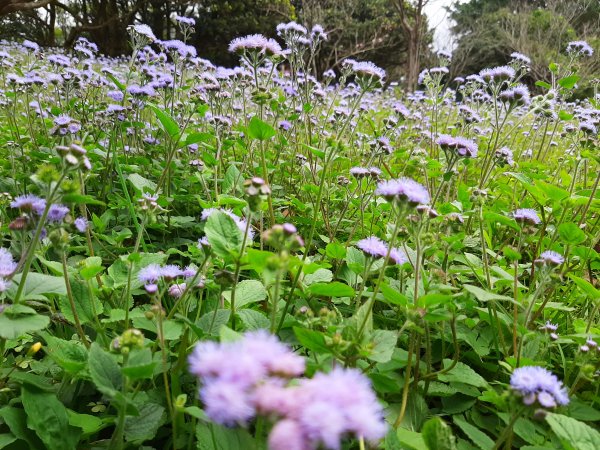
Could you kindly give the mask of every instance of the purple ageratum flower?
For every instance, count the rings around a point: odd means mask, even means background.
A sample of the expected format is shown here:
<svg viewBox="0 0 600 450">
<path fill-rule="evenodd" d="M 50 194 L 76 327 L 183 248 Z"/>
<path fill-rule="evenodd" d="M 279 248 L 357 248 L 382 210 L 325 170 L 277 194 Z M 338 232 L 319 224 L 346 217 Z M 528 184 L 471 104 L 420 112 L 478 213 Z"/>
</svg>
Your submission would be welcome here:
<svg viewBox="0 0 600 450">
<path fill-rule="evenodd" d="M 531 59 L 525 55 L 521 53 L 517 52 L 513 52 L 510 56 L 513 60 L 514 61 L 519 63 L 523 65 L 529 66 L 531 63 Z"/>
<path fill-rule="evenodd" d="M 29 194 L 16 197 L 10 204 L 11 207 L 20 209 L 23 211 L 36 211 L 43 210 L 45 207 L 46 201 L 37 196 L 30 194 Z"/>
<path fill-rule="evenodd" d="M 281 120 L 278 125 L 280 129 L 284 130 L 285 131 L 289 131 L 292 127 L 293 126 L 292 123 L 286 120 Z"/>
<path fill-rule="evenodd" d="M 558 253 L 554 251 L 550 250 L 547 250 L 540 254 L 540 260 L 542 260 L 546 265 L 555 266 L 561 265 L 564 261 L 564 257 Z"/>
<path fill-rule="evenodd" d="M 510 381 L 511 388 L 519 395 L 523 397 L 523 400 L 526 405 L 531 405 L 537 401 L 542 407 L 548 408 L 552 408 L 558 405 L 565 405 L 569 403 L 568 393 L 556 376 L 546 369 L 538 366 L 526 366 L 514 370 L 511 376 Z"/>
<path fill-rule="evenodd" d="M 69 213 L 70 209 L 64 205 L 56 204 L 52 204 L 49 209 L 47 216 L 47 220 L 52 223 L 56 223 L 61 222 L 68 213 Z"/>
<path fill-rule="evenodd" d="M 387 244 L 382 240 L 375 236 L 372 236 L 358 241 L 356 246 L 366 254 L 373 257 L 377 258 L 381 258 L 387 256 Z"/>
<path fill-rule="evenodd" d="M 477 144 L 473 141 L 463 137 L 455 137 L 445 134 L 441 134 L 438 138 L 436 142 L 442 149 L 447 150 L 451 150 L 459 156 L 461 157 L 472 158 L 476 157 L 478 152 L 478 148 Z"/>
<path fill-rule="evenodd" d="M 242 54 L 248 51 L 257 51 L 268 56 L 277 55 L 282 52 L 281 46 L 273 39 L 269 39 L 259 33 L 247 36 L 235 38 L 229 45 L 228 50 L 232 53 Z"/>
<path fill-rule="evenodd" d="M 398 265 L 402 265 L 408 262 L 408 258 L 404 250 L 397 248 L 392 248 L 390 252 L 390 261 Z"/>
<path fill-rule="evenodd" d="M 8 290 L 12 282 L 11 280 L 6 280 L 2 278 L 0 278 L 0 293 L 4 292 Z M 0 304 L 0 315 L 8 305 L 4 304 Z"/>
<path fill-rule="evenodd" d="M 501 82 L 512 79 L 516 76 L 516 72 L 512 67 L 508 66 L 501 66 L 493 68 L 487 68 L 480 71 L 479 75 L 485 82 L 490 83 L 495 82 L 493 83 Z"/>
<path fill-rule="evenodd" d="M 17 268 L 17 263 L 13 259 L 12 255 L 9 251 L 4 248 L 0 248 L 0 277 L 7 277 L 11 275 Z"/>
<path fill-rule="evenodd" d="M 385 70 L 381 69 L 373 63 L 369 61 L 362 62 L 355 62 L 352 66 L 353 71 L 358 77 L 365 78 L 371 78 L 380 81 L 384 79 L 386 74 Z"/>
<path fill-rule="evenodd" d="M 160 265 L 156 264 L 150 264 L 140 270 L 138 274 L 138 278 L 142 283 L 147 284 L 156 284 L 162 276 L 162 269 Z"/>
<path fill-rule="evenodd" d="M 177 283 L 179 284 L 174 284 L 169 287 L 168 292 L 169 296 L 173 297 L 173 298 L 177 299 L 181 298 L 185 291 L 187 287 L 186 283 Z"/>
<path fill-rule="evenodd" d="M 407 202 L 411 205 L 426 204 L 430 202 L 430 196 L 426 188 L 419 183 L 409 178 L 403 177 L 402 178 L 384 181 L 380 182 L 376 190 L 376 194 L 382 196 L 389 201 L 395 201 L 401 203 Z"/>
<path fill-rule="evenodd" d="M 175 18 L 176 21 L 180 24 L 186 25 L 189 26 L 195 26 L 195 19 L 188 17 L 176 15 Z"/>
<path fill-rule="evenodd" d="M 513 217 L 517 222 L 526 224 L 535 225 L 542 223 L 536 211 L 532 209 L 516 209 L 512 214 Z"/>
<path fill-rule="evenodd" d="M 230 426 L 246 424 L 256 413 L 252 400 L 252 396 L 244 386 L 227 380 L 215 380 L 202 387 L 200 391 L 200 397 L 205 406 L 205 411 L 210 419 L 217 423 Z"/>
<path fill-rule="evenodd" d="M 587 134 L 593 135 L 597 134 L 597 128 L 595 124 L 593 122 L 589 121 L 584 121 L 579 123 L 579 130 Z"/>
<path fill-rule="evenodd" d="M 531 102 L 529 90 L 526 85 L 519 84 L 503 91 L 499 93 L 499 98 L 504 102 L 519 106 L 523 105 L 527 105 Z"/>
<path fill-rule="evenodd" d="M 166 280 L 172 280 L 178 277 L 183 275 L 183 272 L 179 266 L 172 264 L 169 265 L 161 266 L 160 271 L 161 277 L 165 279 Z"/>
<path fill-rule="evenodd" d="M 301 425 L 295 420 L 284 419 L 276 423 L 272 429 L 269 436 L 268 443 L 270 450 L 308 450 L 312 448 L 309 444 L 308 439 L 305 435 Z"/>
<path fill-rule="evenodd" d="M 566 52 L 569 54 L 581 55 L 586 56 L 592 56 L 594 52 L 593 48 L 585 41 L 573 41 L 569 42 L 566 48 Z"/>
<path fill-rule="evenodd" d="M 311 448 L 316 448 L 322 443 L 328 448 L 339 449 L 341 438 L 346 435 L 362 436 L 369 441 L 377 441 L 385 435 L 387 427 L 383 418 L 383 411 L 372 389 L 368 378 L 356 369 L 336 368 L 327 374 L 318 373 L 311 379 L 302 381 L 295 396 L 296 402 L 296 409 L 289 414 L 288 418 L 297 421 L 311 444 Z M 322 419 L 327 416 L 327 420 Z"/>
</svg>

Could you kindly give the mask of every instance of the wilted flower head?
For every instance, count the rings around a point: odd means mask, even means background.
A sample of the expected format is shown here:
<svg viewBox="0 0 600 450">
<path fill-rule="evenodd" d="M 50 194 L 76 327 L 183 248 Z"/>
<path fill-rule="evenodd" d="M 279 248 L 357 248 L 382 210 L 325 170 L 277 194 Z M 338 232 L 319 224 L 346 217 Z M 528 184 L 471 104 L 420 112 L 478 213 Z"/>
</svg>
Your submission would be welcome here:
<svg viewBox="0 0 600 450">
<path fill-rule="evenodd" d="M 559 405 L 565 405 L 569 403 L 569 399 L 567 391 L 557 377 L 546 369 L 538 366 L 527 366 L 515 369 L 511 376 L 510 383 L 511 387 L 519 396 L 523 397 L 523 403 L 527 405 L 532 405 L 537 402 L 541 406 L 545 408 L 553 408 Z"/>
</svg>

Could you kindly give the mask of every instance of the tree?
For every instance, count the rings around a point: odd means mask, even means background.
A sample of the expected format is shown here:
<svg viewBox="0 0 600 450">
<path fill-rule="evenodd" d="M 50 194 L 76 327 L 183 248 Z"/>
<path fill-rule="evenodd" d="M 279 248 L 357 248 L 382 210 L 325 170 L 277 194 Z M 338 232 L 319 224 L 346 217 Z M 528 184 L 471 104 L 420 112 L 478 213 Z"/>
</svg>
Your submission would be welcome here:
<svg viewBox="0 0 600 450">
<path fill-rule="evenodd" d="M 406 64 L 407 69 L 406 86 L 409 91 L 414 90 L 417 84 L 423 50 L 423 39 L 427 31 L 427 20 L 424 11 L 424 7 L 428 4 L 429 0 L 414 0 L 410 2 L 406 0 L 391 0 L 392 4 L 396 9 L 400 16 L 400 23 L 407 39 L 408 53 Z"/>
</svg>

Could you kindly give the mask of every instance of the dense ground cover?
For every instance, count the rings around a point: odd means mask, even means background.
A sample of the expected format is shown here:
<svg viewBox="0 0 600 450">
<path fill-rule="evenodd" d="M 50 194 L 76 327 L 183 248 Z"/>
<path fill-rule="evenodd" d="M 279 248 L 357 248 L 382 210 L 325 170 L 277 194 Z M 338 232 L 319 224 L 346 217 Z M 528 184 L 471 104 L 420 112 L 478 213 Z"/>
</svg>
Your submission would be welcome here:
<svg viewBox="0 0 600 450">
<path fill-rule="evenodd" d="M 509 65 L 490 69 L 447 86 L 449 55 L 440 55 L 440 66 L 421 73 L 423 91 L 407 94 L 385 84 L 385 73 L 370 63 L 347 61 L 338 73 L 328 72 L 319 82 L 312 73 L 312 57 L 326 35 L 318 26 L 309 32 L 293 22 L 277 29 L 286 49 L 258 35 L 232 41 L 230 51 L 240 54 L 240 67 L 225 70 L 195 56 L 195 50 L 179 41 L 157 42 L 147 26 L 132 27 L 133 57 L 117 60 L 96 56 L 94 44 L 80 39 L 71 55 L 37 48 L 33 43 L 2 43 L 0 54 L 1 249 L 0 258 L 0 448 L 85 448 L 312 449 L 321 448 L 450 449 L 597 449 L 600 444 L 599 349 L 599 215 L 598 96 L 569 102 L 579 82 L 577 64 L 593 52 L 584 42 L 572 42 L 534 97 L 520 81 L 527 72 L 528 58 L 515 52 Z M 178 19 L 185 33 L 190 19 Z"/>
</svg>

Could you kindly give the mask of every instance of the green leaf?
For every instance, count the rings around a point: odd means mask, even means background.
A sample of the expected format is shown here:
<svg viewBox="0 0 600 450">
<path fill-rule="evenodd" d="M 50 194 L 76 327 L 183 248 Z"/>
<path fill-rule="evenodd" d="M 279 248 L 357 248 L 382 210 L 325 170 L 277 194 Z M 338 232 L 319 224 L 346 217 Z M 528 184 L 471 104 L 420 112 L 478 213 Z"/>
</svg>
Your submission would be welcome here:
<svg viewBox="0 0 600 450">
<path fill-rule="evenodd" d="M 456 440 L 450 427 L 439 417 L 433 417 L 426 421 L 421 431 L 422 437 L 428 449 L 429 450 L 456 450 Z"/>
<path fill-rule="evenodd" d="M 126 419 L 124 432 L 126 441 L 138 443 L 154 438 L 163 420 L 163 416 L 165 411 L 164 407 L 160 405 L 152 403 L 146 403 L 138 406 L 139 410 L 139 415 L 133 417 L 129 415 Z"/>
<path fill-rule="evenodd" d="M 562 78 L 558 80 L 558 84 L 562 87 L 566 89 L 570 89 L 574 88 L 574 87 L 580 78 L 580 76 L 575 74 Z"/>
<path fill-rule="evenodd" d="M 600 290 L 596 289 L 591 283 L 584 279 L 576 276 L 572 274 L 567 274 L 575 283 L 589 298 L 596 299 L 600 299 Z"/>
<path fill-rule="evenodd" d="M 330 351 L 326 344 L 324 334 L 320 332 L 304 328 L 297 327 L 293 327 L 294 332 L 296 337 L 301 344 L 308 349 L 318 353 L 330 353 Z"/>
<path fill-rule="evenodd" d="M 410 300 L 406 296 L 390 286 L 386 283 L 382 282 L 380 286 L 380 289 L 386 301 L 389 303 L 400 306 L 406 306 Z"/>
<path fill-rule="evenodd" d="M 474 444 L 482 450 L 491 450 L 494 446 L 494 442 L 488 435 L 481 431 L 477 428 L 469 423 L 460 416 L 453 416 L 453 420 L 456 425 L 469 437 Z"/>
<path fill-rule="evenodd" d="M 16 437 L 11 433 L 1 433 L 0 436 L 0 449 L 7 447 L 18 439 Z"/>
<path fill-rule="evenodd" d="M 236 309 L 244 307 L 246 305 L 266 300 L 267 292 L 263 284 L 257 280 L 244 280 L 236 285 L 235 305 Z M 227 291 L 223 293 L 223 296 L 229 303 L 231 299 L 231 291 Z"/>
<path fill-rule="evenodd" d="M 204 230 L 212 249 L 216 255 L 225 259 L 238 256 L 241 250 L 243 239 L 243 233 L 238 227 L 231 217 L 220 211 L 216 211 L 208 217 Z"/>
<path fill-rule="evenodd" d="M 487 381 L 470 367 L 462 362 L 457 362 L 455 366 L 450 371 L 438 376 L 438 380 L 446 382 L 457 382 L 466 384 L 477 387 L 484 388 L 488 387 Z M 453 362 L 448 359 L 444 359 L 444 367 L 447 367 Z"/>
<path fill-rule="evenodd" d="M 122 387 L 123 379 L 120 368 L 115 359 L 112 355 L 104 350 L 96 343 L 92 343 L 89 354 L 89 369 L 92 380 L 100 392 L 110 397 L 115 397 Z"/>
<path fill-rule="evenodd" d="M 568 121 L 572 119 L 573 119 L 574 116 L 575 115 L 562 110 L 560 112 L 559 110 L 558 116 L 561 120 Z"/>
<path fill-rule="evenodd" d="M 156 106 L 151 104 L 147 104 L 154 112 L 167 134 L 173 139 L 180 133 L 180 129 L 177 123 L 167 112 L 162 110 Z"/>
<path fill-rule="evenodd" d="M 244 325 L 246 330 L 269 329 L 270 323 L 269 319 L 263 314 L 257 311 L 250 309 L 241 309 L 236 311 L 236 314 L 240 319 Z"/>
<path fill-rule="evenodd" d="M 239 170 L 235 164 L 230 165 L 225 174 L 222 185 L 222 193 L 228 194 L 237 190 L 241 190 L 243 186 L 243 181 Z"/>
<path fill-rule="evenodd" d="M 549 83 L 539 80 L 535 82 L 535 85 L 539 87 L 542 87 L 546 89 L 550 89 L 553 87 Z"/>
<path fill-rule="evenodd" d="M 139 349 L 131 351 L 126 366 L 121 369 L 123 374 L 133 380 L 153 378 L 152 377 L 156 364 L 152 358 L 152 351 L 148 348 Z"/>
<path fill-rule="evenodd" d="M 586 239 L 585 233 L 581 230 L 577 224 L 570 222 L 562 223 L 558 228 L 559 236 L 564 243 L 570 245 L 577 245 L 583 243 Z"/>
<path fill-rule="evenodd" d="M 84 435 L 90 435 L 95 433 L 101 430 L 106 426 L 105 422 L 99 417 L 87 414 L 81 414 L 71 410 L 67 409 L 69 424 L 75 427 L 81 428 Z"/>
<path fill-rule="evenodd" d="M 560 414 L 548 413 L 545 418 L 550 427 L 562 444 L 565 450 L 597 450 L 600 442 L 600 432 L 580 421 Z"/>
<path fill-rule="evenodd" d="M 343 283 L 339 282 L 333 282 L 331 283 L 316 283 L 309 286 L 307 290 L 311 294 L 316 296 L 337 297 L 351 297 L 355 295 L 355 292 L 353 288 Z"/>
<path fill-rule="evenodd" d="M 217 336 L 221 328 L 221 326 L 225 325 L 229 322 L 231 311 L 230 309 L 218 309 L 206 313 L 198 320 L 197 325 L 205 334 Z"/>
<path fill-rule="evenodd" d="M 6 339 L 15 339 L 27 333 L 41 330 L 47 327 L 50 322 L 49 317 L 43 315 L 37 314 L 34 309 L 21 305 L 12 305 L 5 308 L 3 313 L 0 316 L 0 337 Z"/>
<path fill-rule="evenodd" d="M 12 433 L 17 438 L 26 442 L 30 449 L 38 449 L 43 448 L 43 445 L 39 438 L 27 427 L 27 417 L 25 411 L 22 409 L 9 406 L 4 406 L 0 411 L 0 417 L 8 427 Z"/>
<path fill-rule="evenodd" d="M 103 304 L 96 297 L 90 298 L 90 292 L 87 285 L 71 277 L 70 282 L 75 308 L 82 325 L 90 322 L 94 322 L 103 311 Z M 60 308 L 61 312 L 68 321 L 72 323 L 76 323 L 74 317 L 69 300 L 66 296 L 62 296 L 59 300 Z"/>
<path fill-rule="evenodd" d="M 196 432 L 197 450 L 257 450 L 257 446 L 253 439 L 247 430 L 240 428 L 227 428 L 223 426 L 212 423 L 209 424 L 200 422 L 196 426 Z"/>
<path fill-rule="evenodd" d="M 478 287 L 470 285 L 464 285 L 463 288 L 477 298 L 480 302 L 497 301 L 508 301 L 513 302 L 514 300 L 513 298 L 506 296 L 487 291 Z"/>
<path fill-rule="evenodd" d="M 267 140 L 275 136 L 276 132 L 274 128 L 268 124 L 259 119 L 257 116 L 253 116 L 249 123 L 248 130 L 248 134 L 251 139 L 257 139 L 262 141 Z"/>
<path fill-rule="evenodd" d="M 428 450 L 428 449 L 422 436 L 421 433 L 409 430 L 405 428 L 399 427 L 396 432 L 396 435 L 400 444 L 401 444 L 401 448 L 405 449 L 407 448 L 411 450 Z"/>
<path fill-rule="evenodd" d="M 24 287 L 21 296 L 21 300 L 47 300 L 47 295 L 66 295 L 67 292 L 64 278 L 37 273 L 29 273 L 26 278 Z M 8 291 L 8 296 L 14 299 L 22 274 L 18 274 L 14 276 L 13 281 L 14 281 Z"/>
<path fill-rule="evenodd" d="M 127 175 L 127 179 L 133 186 L 137 191 L 141 193 L 148 192 L 155 192 L 157 187 L 156 183 L 136 173 L 134 173 Z"/>
<path fill-rule="evenodd" d="M 391 330 L 376 330 L 371 333 L 371 338 L 373 342 L 373 347 L 368 357 L 369 360 L 381 363 L 387 362 L 391 360 L 397 342 L 398 336 L 396 332 Z"/>
<path fill-rule="evenodd" d="M 81 431 L 77 428 L 70 425 L 66 408 L 57 398 L 55 394 L 41 391 L 23 384 L 21 399 L 27 418 L 27 426 L 36 432 L 37 436 L 42 440 L 48 450 L 66 450 L 75 449 L 80 437 Z"/>
<path fill-rule="evenodd" d="M 326 256 L 332 259 L 340 259 L 340 260 L 345 258 L 347 253 L 346 247 L 338 243 L 332 242 L 326 245 Z"/>
<path fill-rule="evenodd" d="M 90 195 L 84 195 L 80 194 L 70 193 L 71 194 L 66 194 L 62 196 L 62 201 L 63 203 L 80 205 L 84 204 L 85 205 L 90 205 L 103 206 L 107 205 L 103 202 Z"/>
</svg>

